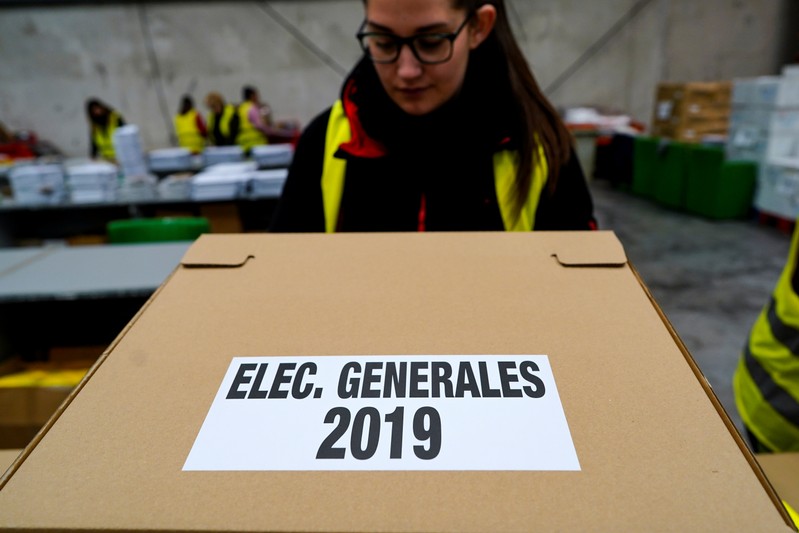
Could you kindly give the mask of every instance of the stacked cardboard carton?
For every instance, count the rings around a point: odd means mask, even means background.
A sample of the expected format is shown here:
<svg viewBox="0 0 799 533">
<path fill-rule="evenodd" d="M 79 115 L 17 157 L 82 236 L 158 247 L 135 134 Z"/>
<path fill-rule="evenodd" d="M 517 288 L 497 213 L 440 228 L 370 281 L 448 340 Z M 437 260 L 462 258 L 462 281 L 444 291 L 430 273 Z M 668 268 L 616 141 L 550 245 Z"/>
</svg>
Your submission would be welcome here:
<svg viewBox="0 0 799 533">
<path fill-rule="evenodd" d="M 727 148 L 727 159 L 732 160 L 744 160 L 755 161 L 759 166 L 757 189 L 754 201 L 755 207 L 763 213 L 791 220 L 799 217 L 799 66 L 785 67 L 781 76 L 734 80 L 733 109 L 730 132 Z"/>
<path fill-rule="evenodd" d="M 652 124 L 652 135 L 685 142 L 699 142 L 708 136 L 726 135 L 729 121 L 732 83 L 726 81 L 712 82 L 662 83 L 658 85 Z"/>
</svg>

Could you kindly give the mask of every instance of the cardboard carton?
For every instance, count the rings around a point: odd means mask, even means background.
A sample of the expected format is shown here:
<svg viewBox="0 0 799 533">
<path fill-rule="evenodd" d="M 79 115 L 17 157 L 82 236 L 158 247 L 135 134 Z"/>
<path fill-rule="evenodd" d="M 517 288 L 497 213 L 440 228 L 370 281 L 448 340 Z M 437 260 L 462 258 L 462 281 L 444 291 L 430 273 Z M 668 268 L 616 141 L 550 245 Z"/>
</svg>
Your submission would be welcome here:
<svg viewBox="0 0 799 533">
<path fill-rule="evenodd" d="M 296 235 L 202 235 L 177 269 L 103 355 L 71 397 L 0 481 L 0 527 L 7 529 L 165 531 L 790 531 L 784 508 L 707 383 L 610 232 Z"/>
<path fill-rule="evenodd" d="M 799 508 L 799 475 L 799 453 L 774 453 L 758 454 L 757 459 L 779 496 L 795 510 Z"/>
<path fill-rule="evenodd" d="M 687 142 L 699 142 L 704 135 L 722 135 L 727 132 L 731 108 L 732 90 L 732 83 L 726 81 L 712 82 L 665 83 L 659 84 L 656 91 L 655 107 L 653 115 L 652 128 L 652 135 Z"/>
</svg>

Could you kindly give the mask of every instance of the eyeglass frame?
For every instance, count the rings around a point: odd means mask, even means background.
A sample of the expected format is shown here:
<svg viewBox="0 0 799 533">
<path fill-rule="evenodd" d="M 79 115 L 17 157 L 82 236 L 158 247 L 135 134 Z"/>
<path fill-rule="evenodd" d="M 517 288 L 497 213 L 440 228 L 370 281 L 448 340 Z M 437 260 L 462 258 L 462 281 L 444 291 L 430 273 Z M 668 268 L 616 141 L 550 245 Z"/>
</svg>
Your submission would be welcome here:
<svg viewBox="0 0 799 533">
<path fill-rule="evenodd" d="M 467 16 L 463 23 L 453 32 L 433 32 L 417 34 L 407 37 L 401 37 L 391 33 L 379 32 L 366 32 L 362 31 L 368 22 L 366 18 L 362 23 L 356 36 L 363 51 L 373 62 L 380 64 L 391 64 L 396 62 L 401 54 L 403 46 L 407 45 L 416 59 L 421 63 L 427 65 L 441 64 L 447 62 L 451 59 L 454 52 L 454 42 L 473 17 L 475 12 L 471 11 Z M 450 47 L 448 56 L 444 59 L 437 61 L 429 61 L 422 59 L 413 43 L 416 39 L 434 37 L 441 38 L 450 42 Z M 393 59 L 386 61 L 374 59 L 368 50 L 368 46 L 364 45 L 363 38 L 369 36 L 381 36 L 391 38 L 398 45 L 396 54 Z"/>
</svg>

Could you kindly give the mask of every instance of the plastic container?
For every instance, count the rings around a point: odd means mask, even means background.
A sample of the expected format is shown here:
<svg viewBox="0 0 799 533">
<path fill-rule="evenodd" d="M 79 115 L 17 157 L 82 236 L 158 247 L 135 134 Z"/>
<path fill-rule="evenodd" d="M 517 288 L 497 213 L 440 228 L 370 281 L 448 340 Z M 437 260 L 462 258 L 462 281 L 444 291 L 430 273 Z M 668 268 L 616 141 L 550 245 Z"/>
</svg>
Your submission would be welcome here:
<svg viewBox="0 0 799 533">
<path fill-rule="evenodd" d="M 210 232 L 210 223 L 206 217 L 166 217 L 164 218 L 157 218 L 118 220 L 112 221 L 107 224 L 108 241 L 115 244 L 128 243 L 183 241 L 193 241 L 202 234 Z"/>
</svg>

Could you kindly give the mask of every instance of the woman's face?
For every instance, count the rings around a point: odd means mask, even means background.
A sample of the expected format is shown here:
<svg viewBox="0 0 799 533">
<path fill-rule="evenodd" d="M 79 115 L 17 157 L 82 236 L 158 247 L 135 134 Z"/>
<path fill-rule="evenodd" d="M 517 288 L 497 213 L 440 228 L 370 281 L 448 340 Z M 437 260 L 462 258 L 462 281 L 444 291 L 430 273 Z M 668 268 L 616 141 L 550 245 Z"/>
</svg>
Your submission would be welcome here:
<svg viewBox="0 0 799 533">
<path fill-rule="evenodd" d="M 453 52 L 450 61 L 432 65 L 420 63 L 407 45 L 402 47 L 398 59 L 393 63 L 385 64 L 375 63 L 375 67 L 382 85 L 392 100 L 407 113 L 413 115 L 423 115 L 434 111 L 453 97 L 459 90 L 464 79 L 470 51 L 482 42 L 474 28 L 469 23 L 453 42 Z M 452 7 L 451 0 L 367 0 L 365 9 L 366 23 L 363 31 L 387 33 L 402 37 L 428 33 L 451 33 L 456 31 L 467 17 L 467 12 Z"/>
</svg>

